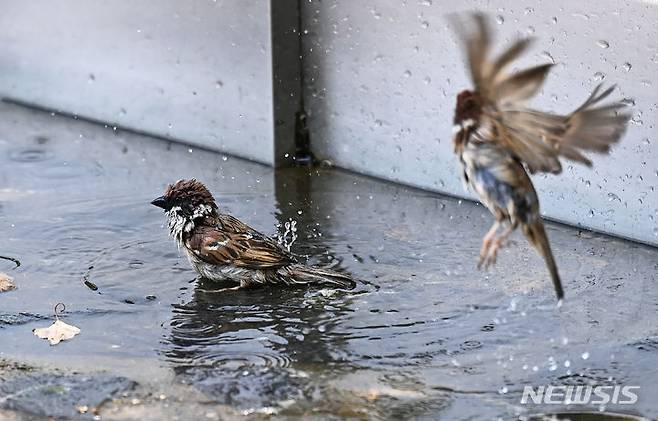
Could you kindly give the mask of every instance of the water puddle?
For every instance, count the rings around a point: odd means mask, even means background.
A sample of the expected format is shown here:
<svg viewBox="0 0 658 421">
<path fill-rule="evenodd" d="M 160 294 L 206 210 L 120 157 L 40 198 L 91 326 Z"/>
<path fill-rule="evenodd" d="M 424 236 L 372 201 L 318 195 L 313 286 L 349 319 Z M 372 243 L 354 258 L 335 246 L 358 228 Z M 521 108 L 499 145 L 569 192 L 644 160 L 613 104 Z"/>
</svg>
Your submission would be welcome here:
<svg viewBox="0 0 658 421">
<path fill-rule="evenodd" d="M 543 263 L 524 242 L 502 251 L 497 268 L 483 273 L 474 267 L 481 240 L 491 221 L 484 207 L 329 169 L 292 169 L 279 171 L 213 153 L 120 132 L 116 133 L 85 123 L 2 105 L 0 138 L 13 140 L 0 144 L 0 225 L 3 235 L 0 254 L 20 259 L 22 266 L 0 259 L 0 271 L 11 274 L 19 289 L 0 296 L 0 358 L 82 372 L 106 371 L 110 385 L 130 379 L 141 384 L 191 388 L 200 394 L 186 403 L 225 405 L 240 414 L 315 417 L 489 419 L 558 414 L 556 419 L 631 420 L 633 416 L 611 415 L 618 412 L 657 418 L 658 366 L 655 275 L 658 250 L 554 225 L 548 230 L 565 283 L 567 301 L 558 309 Z M 296 227 L 292 251 L 316 263 L 332 265 L 363 280 L 354 291 L 272 288 L 216 294 L 217 285 L 199 280 L 166 232 L 164 215 L 148 203 L 171 181 L 194 176 L 208 184 L 222 208 L 274 237 Z M 639 385 L 639 401 L 630 408 L 618 405 L 580 407 L 520 404 L 524 385 Z M 83 329 L 76 339 L 53 348 L 33 337 L 31 330 L 47 323 L 57 302 L 67 303 L 66 320 Z M 63 383 L 94 390 L 96 384 L 62 377 Z"/>
</svg>

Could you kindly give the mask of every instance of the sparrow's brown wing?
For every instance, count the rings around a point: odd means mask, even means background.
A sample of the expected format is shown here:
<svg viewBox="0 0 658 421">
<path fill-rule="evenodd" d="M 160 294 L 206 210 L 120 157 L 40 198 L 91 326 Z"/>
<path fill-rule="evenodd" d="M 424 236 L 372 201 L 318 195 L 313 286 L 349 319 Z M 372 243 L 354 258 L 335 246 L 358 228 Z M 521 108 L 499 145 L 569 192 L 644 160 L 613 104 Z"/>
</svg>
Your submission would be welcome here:
<svg viewBox="0 0 658 421">
<path fill-rule="evenodd" d="M 500 135 L 496 138 L 515 154 L 528 168 L 531 172 L 545 172 L 560 173 L 562 168 L 559 159 L 561 157 L 580 162 L 590 166 L 592 162 L 581 153 L 585 151 L 607 152 L 612 144 L 618 141 L 623 134 L 630 116 L 618 111 L 625 106 L 620 102 L 596 106 L 614 90 L 614 86 L 600 93 L 601 85 L 599 85 L 582 105 L 573 112 L 565 116 L 537 111 L 527 108 L 501 105 L 500 109 L 487 113 L 488 117 L 494 119 Z"/>
<path fill-rule="evenodd" d="M 473 13 L 467 15 L 453 14 L 448 17 L 451 22 L 465 49 L 471 77 L 476 91 L 487 102 L 494 104 L 501 101 L 507 102 L 518 101 L 529 98 L 535 94 L 540 87 L 551 65 L 542 65 L 510 76 L 505 71 L 510 64 L 524 52 L 533 42 L 533 38 L 527 38 L 516 40 L 495 59 L 489 58 L 492 38 L 487 16 L 482 13 Z"/>
<path fill-rule="evenodd" d="M 469 15 L 453 14 L 448 17 L 454 29 L 461 40 L 466 51 L 466 58 L 468 62 L 471 78 L 477 90 L 484 88 L 484 81 L 486 77 L 488 64 L 487 57 L 489 51 L 491 39 L 489 26 L 485 15 L 481 13 L 474 13 Z"/>
<path fill-rule="evenodd" d="M 220 215 L 218 226 L 201 226 L 196 228 L 191 237 L 187 240 L 188 246 L 201 260 L 211 264 L 223 265 L 230 264 L 240 267 L 251 269 L 273 269 L 295 263 L 295 258 L 279 246 L 276 242 L 246 225 L 232 216 L 226 215 Z"/>
</svg>

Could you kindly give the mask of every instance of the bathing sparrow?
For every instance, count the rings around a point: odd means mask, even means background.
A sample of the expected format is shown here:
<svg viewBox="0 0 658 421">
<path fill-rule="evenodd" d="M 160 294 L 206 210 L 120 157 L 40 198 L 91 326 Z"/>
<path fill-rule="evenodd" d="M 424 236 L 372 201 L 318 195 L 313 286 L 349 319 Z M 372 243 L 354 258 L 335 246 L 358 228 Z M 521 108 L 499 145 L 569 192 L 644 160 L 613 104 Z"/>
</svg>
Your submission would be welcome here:
<svg viewBox="0 0 658 421">
<path fill-rule="evenodd" d="M 163 209 L 166 215 L 170 234 L 186 253 L 191 264 L 198 274 L 205 278 L 216 281 L 227 280 L 237 282 L 237 286 L 219 291 L 234 290 L 250 286 L 270 284 L 282 284 L 289 285 L 319 283 L 327 284 L 340 288 L 352 288 L 356 285 L 348 275 L 331 270 L 307 266 L 298 262 L 295 256 L 283 249 L 277 242 L 258 232 L 231 215 L 220 213 L 214 197 L 201 182 L 192 179 L 178 181 L 166 189 L 164 195 L 153 200 L 152 204 Z"/>
</svg>

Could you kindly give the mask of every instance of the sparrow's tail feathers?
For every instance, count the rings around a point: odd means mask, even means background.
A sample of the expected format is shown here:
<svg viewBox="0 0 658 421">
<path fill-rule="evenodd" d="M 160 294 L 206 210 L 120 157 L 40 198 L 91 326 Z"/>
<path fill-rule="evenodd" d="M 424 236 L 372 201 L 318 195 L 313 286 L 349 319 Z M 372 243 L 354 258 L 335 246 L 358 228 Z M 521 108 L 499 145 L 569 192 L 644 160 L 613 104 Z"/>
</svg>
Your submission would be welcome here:
<svg viewBox="0 0 658 421">
<path fill-rule="evenodd" d="M 542 221 L 539 219 L 532 223 L 523 225 L 523 231 L 528 239 L 543 257 L 548 267 L 554 286 L 558 300 L 564 299 L 564 293 L 558 271 L 548 240 Z"/>
<path fill-rule="evenodd" d="M 348 289 L 352 289 L 357 285 L 352 278 L 348 275 L 331 270 L 298 264 L 289 267 L 290 275 L 296 283 L 321 283 L 334 285 L 339 288 Z"/>
</svg>

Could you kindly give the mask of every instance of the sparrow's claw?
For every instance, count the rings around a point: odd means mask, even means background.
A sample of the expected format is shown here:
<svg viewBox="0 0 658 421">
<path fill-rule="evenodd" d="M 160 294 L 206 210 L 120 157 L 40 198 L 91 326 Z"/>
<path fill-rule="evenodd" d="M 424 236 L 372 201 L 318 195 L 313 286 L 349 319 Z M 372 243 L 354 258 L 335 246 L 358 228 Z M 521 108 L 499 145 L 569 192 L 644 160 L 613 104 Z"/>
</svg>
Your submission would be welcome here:
<svg viewBox="0 0 658 421">
<path fill-rule="evenodd" d="M 483 265 L 485 270 L 496 265 L 498 251 L 506 245 L 510 243 L 503 235 L 490 241 L 485 249 L 483 244 L 483 251 L 485 251 L 484 256 L 481 251 L 481 253 L 478 265 L 478 269 L 481 269 Z"/>
</svg>

